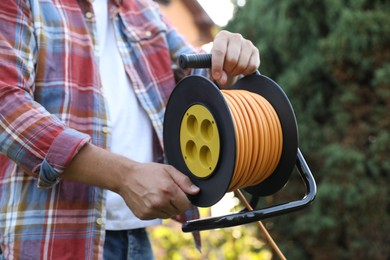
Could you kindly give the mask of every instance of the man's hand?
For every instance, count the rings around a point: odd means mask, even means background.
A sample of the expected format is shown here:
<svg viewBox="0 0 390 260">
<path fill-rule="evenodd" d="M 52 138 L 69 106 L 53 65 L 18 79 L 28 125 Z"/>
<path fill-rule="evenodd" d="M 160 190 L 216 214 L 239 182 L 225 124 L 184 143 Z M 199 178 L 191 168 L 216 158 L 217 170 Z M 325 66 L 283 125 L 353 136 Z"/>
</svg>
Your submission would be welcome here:
<svg viewBox="0 0 390 260">
<path fill-rule="evenodd" d="M 75 157 L 71 163 L 61 175 L 64 180 L 68 180 L 80 182 L 111 190 L 122 196 L 128 206 L 137 217 L 144 220 L 158 218 L 168 218 L 181 213 L 188 209 L 191 205 L 186 194 L 194 195 L 199 192 L 199 188 L 193 185 L 189 178 L 171 166 L 162 164 L 152 163 L 145 164 L 136 162 L 122 156 L 107 151 L 90 144 L 86 144 Z"/>
<path fill-rule="evenodd" d="M 228 81 L 228 77 L 233 77 L 241 74 L 244 75 L 248 75 L 254 73 L 260 65 L 260 57 L 259 50 L 254 46 L 252 42 L 244 38 L 239 34 L 226 31 L 221 31 L 216 35 L 211 52 L 212 54 L 212 67 L 211 71 L 213 79 L 220 82 L 223 86 Z"/>
<path fill-rule="evenodd" d="M 118 192 L 125 200 L 128 205 L 136 216 L 141 219 L 168 218 L 181 213 L 188 209 L 192 205 L 185 194 L 195 195 L 200 189 L 192 184 L 189 178 L 171 166 L 154 163 L 150 163 L 146 164 L 136 163 L 131 171 L 131 174 L 123 175 L 125 178 L 123 185 Z"/>
</svg>

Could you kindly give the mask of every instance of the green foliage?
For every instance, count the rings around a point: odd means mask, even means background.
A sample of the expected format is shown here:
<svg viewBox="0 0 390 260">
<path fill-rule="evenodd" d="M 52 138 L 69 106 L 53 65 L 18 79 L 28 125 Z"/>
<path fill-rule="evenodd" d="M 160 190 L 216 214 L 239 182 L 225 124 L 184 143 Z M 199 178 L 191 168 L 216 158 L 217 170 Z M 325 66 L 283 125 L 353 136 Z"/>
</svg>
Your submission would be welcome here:
<svg viewBox="0 0 390 260">
<path fill-rule="evenodd" d="M 263 242 L 263 238 L 258 233 L 257 225 L 253 224 L 223 229 L 207 231 L 201 231 L 202 243 L 202 251 L 200 252 L 195 248 L 193 238 L 191 233 L 183 233 L 180 228 L 179 224 L 173 221 L 166 221 L 165 225 L 149 229 L 153 242 L 153 248 L 157 260 L 176 260 L 189 259 L 193 260 L 202 259 L 215 260 L 219 259 L 234 260 L 246 259 L 263 260 L 270 260 L 272 256 L 269 246 Z M 204 209 L 202 215 L 207 215 Z"/>
<path fill-rule="evenodd" d="M 390 155 L 390 2 L 375 0 L 282 0 L 247 0 L 245 6 L 237 9 L 235 17 L 225 29 L 238 32 L 252 40 L 261 51 L 261 72 L 276 80 L 287 93 L 296 113 L 300 137 L 300 147 L 317 180 L 318 193 L 315 201 L 308 209 L 266 221 L 272 224 L 272 231 L 282 239 L 277 240 L 289 259 L 390 259 L 390 193 L 389 189 Z M 273 203 L 296 199 L 302 192 L 301 180 L 292 178 L 286 188 L 272 198 Z"/>
</svg>

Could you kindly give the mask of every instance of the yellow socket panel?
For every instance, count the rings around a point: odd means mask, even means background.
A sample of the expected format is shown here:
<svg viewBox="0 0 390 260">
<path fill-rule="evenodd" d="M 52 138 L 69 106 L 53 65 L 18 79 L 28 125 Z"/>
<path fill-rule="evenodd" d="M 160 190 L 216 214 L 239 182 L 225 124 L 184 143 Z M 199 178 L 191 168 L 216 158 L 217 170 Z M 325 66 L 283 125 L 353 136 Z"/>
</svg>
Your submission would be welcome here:
<svg viewBox="0 0 390 260">
<path fill-rule="evenodd" d="M 210 176 L 216 168 L 219 159 L 220 151 L 220 141 L 219 132 L 214 117 L 206 107 L 200 104 L 196 104 L 189 107 L 182 118 L 180 130 L 180 145 L 183 158 L 188 168 L 194 176 L 201 178 L 205 178 Z"/>
</svg>

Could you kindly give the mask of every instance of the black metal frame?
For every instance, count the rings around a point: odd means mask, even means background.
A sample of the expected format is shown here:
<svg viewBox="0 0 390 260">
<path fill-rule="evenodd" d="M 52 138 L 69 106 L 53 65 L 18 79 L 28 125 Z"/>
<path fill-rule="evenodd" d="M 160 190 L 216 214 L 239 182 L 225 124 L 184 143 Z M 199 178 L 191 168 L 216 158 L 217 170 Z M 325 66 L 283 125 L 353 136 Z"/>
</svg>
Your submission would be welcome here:
<svg viewBox="0 0 390 260">
<path fill-rule="evenodd" d="M 317 188 L 315 180 L 300 150 L 298 148 L 296 167 L 302 178 L 306 187 L 306 195 L 300 200 L 295 201 L 262 209 L 231 214 L 223 216 L 189 221 L 183 224 L 182 229 L 185 232 L 208 230 L 213 229 L 230 227 L 249 223 L 284 214 L 299 210 L 309 205 L 315 198 Z"/>
</svg>

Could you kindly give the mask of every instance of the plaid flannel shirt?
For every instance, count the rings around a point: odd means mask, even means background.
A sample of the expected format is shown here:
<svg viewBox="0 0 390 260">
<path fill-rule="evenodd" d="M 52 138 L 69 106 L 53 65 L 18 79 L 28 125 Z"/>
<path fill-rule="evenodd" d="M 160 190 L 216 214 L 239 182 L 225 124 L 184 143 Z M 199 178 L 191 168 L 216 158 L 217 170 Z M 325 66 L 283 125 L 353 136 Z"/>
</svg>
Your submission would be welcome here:
<svg viewBox="0 0 390 260">
<path fill-rule="evenodd" d="M 98 44 L 92 4 L 86 0 L 0 0 L 0 7 L 0 244 L 3 255 L 8 259 L 101 259 L 104 240 L 105 196 L 101 188 L 60 180 L 61 173 L 87 141 L 109 150 L 110 131 L 98 71 Z M 166 102 L 175 85 L 174 76 L 171 67 L 181 53 L 189 53 L 194 51 L 162 17 L 154 3 L 144 0 L 114 0 L 109 3 L 109 13 L 114 22 L 116 37 L 125 68 L 140 103 L 149 116 L 156 133 L 157 147 L 162 147 L 162 125 Z"/>
</svg>

